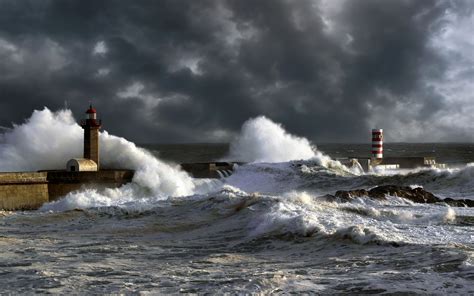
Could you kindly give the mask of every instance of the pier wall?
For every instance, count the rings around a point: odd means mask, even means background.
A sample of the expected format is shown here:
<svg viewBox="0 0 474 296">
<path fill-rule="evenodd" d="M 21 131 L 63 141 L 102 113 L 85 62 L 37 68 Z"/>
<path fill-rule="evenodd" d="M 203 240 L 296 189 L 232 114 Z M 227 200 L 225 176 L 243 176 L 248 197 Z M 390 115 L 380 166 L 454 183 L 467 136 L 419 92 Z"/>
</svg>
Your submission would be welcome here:
<svg viewBox="0 0 474 296">
<path fill-rule="evenodd" d="M 0 210 L 30 210 L 40 208 L 44 203 L 58 199 L 73 191 L 83 188 L 115 188 L 132 181 L 134 172 L 130 170 L 103 170 L 105 171 L 87 172 L 45 171 L 39 172 L 0 173 Z"/>
<path fill-rule="evenodd" d="M 195 178 L 219 178 L 227 176 L 231 174 L 234 169 L 234 165 L 239 165 L 244 164 L 237 162 L 209 162 L 205 163 L 185 163 L 180 165 L 182 169 L 190 174 Z"/>
<path fill-rule="evenodd" d="M 25 173 L 0 173 L 0 209 L 9 210 L 27 210 L 39 208 L 43 204 L 49 201 L 47 175 L 46 173 Z"/>
<path fill-rule="evenodd" d="M 436 164 L 436 159 L 433 157 L 387 157 L 382 160 L 382 164 L 398 164 L 400 168 L 404 168 L 411 169 L 419 167 L 428 167 Z"/>
</svg>

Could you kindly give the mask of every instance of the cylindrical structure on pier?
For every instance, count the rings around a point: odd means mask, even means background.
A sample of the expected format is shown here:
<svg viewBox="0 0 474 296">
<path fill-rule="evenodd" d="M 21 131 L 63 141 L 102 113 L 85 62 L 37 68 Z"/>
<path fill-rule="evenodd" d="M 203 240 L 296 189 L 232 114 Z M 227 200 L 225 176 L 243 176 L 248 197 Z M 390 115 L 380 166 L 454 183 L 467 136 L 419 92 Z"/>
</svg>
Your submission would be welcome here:
<svg viewBox="0 0 474 296">
<path fill-rule="evenodd" d="M 372 148 L 371 153 L 372 159 L 377 159 L 381 160 L 383 157 L 383 129 L 372 129 Z"/>
</svg>

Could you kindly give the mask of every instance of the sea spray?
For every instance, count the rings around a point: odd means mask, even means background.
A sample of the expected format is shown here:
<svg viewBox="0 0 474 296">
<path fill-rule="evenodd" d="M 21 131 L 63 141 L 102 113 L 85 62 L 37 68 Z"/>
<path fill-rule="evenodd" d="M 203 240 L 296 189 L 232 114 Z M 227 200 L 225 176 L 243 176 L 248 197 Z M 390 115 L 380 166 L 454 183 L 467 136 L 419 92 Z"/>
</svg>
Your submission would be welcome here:
<svg viewBox="0 0 474 296">
<path fill-rule="evenodd" d="M 192 178 L 178 167 L 163 162 L 144 149 L 138 147 L 133 143 L 122 138 L 111 135 L 106 132 L 102 132 L 100 138 L 102 155 L 109 155 L 109 157 L 103 157 L 103 161 L 104 166 L 113 167 L 123 167 L 136 170 L 133 181 L 142 187 L 149 188 L 153 196 L 159 196 L 163 197 L 172 196 L 180 196 L 193 194 L 195 185 Z"/>
<path fill-rule="evenodd" d="M 224 159 L 229 160 L 247 162 L 260 163 L 264 162 L 271 163 L 286 162 L 294 160 L 302 160 L 313 159 L 320 165 L 324 167 L 337 169 L 348 172 L 349 170 L 339 162 L 332 160 L 329 156 L 325 155 L 310 143 L 308 139 L 290 134 L 280 124 L 276 123 L 264 116 L 248 119 L 243 125 L 240 134 L 231 142 L 229 155 Z"/>
<path fill-rule="evenodd" d="M 73 157 L 80 157 L 82 154 L 82 144 L 83 132 L 81 127 L 77 125 L 70 110 L 64 110 L 53 112 L 46 108 L 40 111 L 35 110 L 30 118 L 20 125 L 14 125 L 12 129 L 6 131 L 3 135 L 2 144 L 0 147 L 0 171 L 34 171 L 42 169 L 61 169 L 65 168 L 66 162 Z"/>
<path fill-rule="evenodd" d="M 6 132 L 3 137 L 4 142 L 0 148 L 0 171 L 34 171 L 44 169 L 64 169 L 67 161 L 71 158 L 82 157 L 83 130 L 76 122 L 70 110 L 61 110 L 54 113 L 46 108 L 40 111 L 34 111 L 31 117 L 22 124 L 14 125 L 12 129 Z M 112 205 L 104 201 L 108 199 L 125 199 L 131 196 L 135 198 L 146 195 L 155 198 L 164 198 L 170 196 L 178 196 L 194 194 L 195 185 L 192 178 L 178 167 L 162 162 L 146 150 L 138 147 L 133 143 L 104 131 L 100 135 L 101 163 L 103 167 L 114 168 L 124 168 L 136 170 L 133 185 L 127 186 L 122 190 L 114 191 L 89 191 L 88 195 L 93 200 L 101 201 L 96 204 L 92 201 L 81 204 L 98 206 L 103 204 Z M 83 194 L 74 193 L 68 195 L 67 199 L 85 200 Z M 78 206 L 82 203 L 69 202 Z M 130 193 L 130 188 L 135 189 Z"/>
<path fill-rule="evenodd" d="M 243 124 L 240 135 L 231 143 L 230 148 L 229 159 L 233 159 L 238 161 L 251 162 L 283 162 L 293 160 L 307 159 L 315 157 L 315 153 L 311 144 L 307 139 L 294 136 L 286 132 L 282 126 L 272 121 L 264 116 L 260 116 L 255 118 L 250 119 Z"/>
</svg>

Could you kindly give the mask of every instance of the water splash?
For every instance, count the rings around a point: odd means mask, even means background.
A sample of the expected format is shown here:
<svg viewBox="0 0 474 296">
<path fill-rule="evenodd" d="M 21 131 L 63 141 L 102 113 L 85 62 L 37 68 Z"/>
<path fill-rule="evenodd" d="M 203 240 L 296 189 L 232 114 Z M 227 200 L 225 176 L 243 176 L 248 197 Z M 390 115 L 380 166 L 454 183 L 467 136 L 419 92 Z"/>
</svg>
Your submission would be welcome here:
<svg viewBox="0 0 474 296">
<path fill-rule="evenodd" d="M 264 116 L 260 116 L 248 120 L 243 124 L 240 135 L 232 142 L 230 148 L 229 159 L 247 162 L 283 162 L 293 160 L 309 159 L 316 156 L 314 148 L 309 141 L 305 138 L 298 137 L 287 133 L 281 125 L 274 122 Z"/>
<path fill-rule="evenodd" d="M 229 160 L 258 163 L 275 163 L 288 162 L 294 160 L 306 160 L 311 159 L 315 161 L 320 165 L 324 167 L 346 172 L 350 170 L 337 161 L 332 160 L 329 156 L 325 155 L 320 151 L 305 138 L 296 136 L 289 133 L 279 124 L 272 121 L 264 116 L 260 116 L 247 120 L 243 125 L 240 134 L 231 144 L 229 154 L 225 160 Z"/>
</svg>

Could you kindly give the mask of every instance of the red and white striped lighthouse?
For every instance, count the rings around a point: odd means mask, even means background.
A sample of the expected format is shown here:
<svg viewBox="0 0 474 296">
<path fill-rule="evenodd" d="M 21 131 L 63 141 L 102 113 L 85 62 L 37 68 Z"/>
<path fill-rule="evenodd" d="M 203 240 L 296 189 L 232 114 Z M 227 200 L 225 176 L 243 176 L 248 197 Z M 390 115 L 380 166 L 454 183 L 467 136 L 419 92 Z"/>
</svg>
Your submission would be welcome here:
<svg viewBox="0 0 474 296">
<path fill-rule="evenodd" d="M 383 157 L 383 129 L 372 129 L 372 149 L 371 154 L 373 159 L 381 160 Z"/>
</svg>

